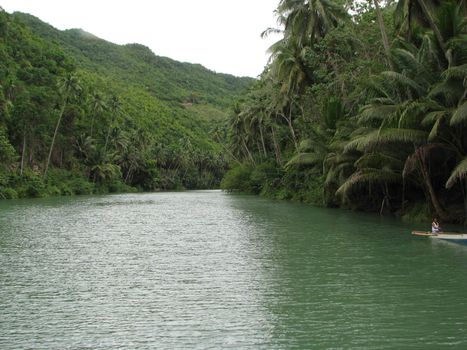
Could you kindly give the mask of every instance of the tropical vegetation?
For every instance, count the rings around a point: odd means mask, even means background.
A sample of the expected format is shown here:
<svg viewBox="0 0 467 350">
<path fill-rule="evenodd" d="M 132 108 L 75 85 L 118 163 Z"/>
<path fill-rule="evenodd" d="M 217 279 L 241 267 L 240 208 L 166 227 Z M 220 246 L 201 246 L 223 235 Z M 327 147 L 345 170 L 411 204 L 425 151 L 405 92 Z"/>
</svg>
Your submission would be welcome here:
<svg viewBox="0 0 467 350">
<path fill-rule="evenodd" d="M 222 184 L 223 189 L 245 191 L 280 198 L 299 200 L 323 205 L 425 218 L 434 214 L 444 221 L 467 223 L 467 2 L 450 0 L 349 1 L 327 0 L 280 0 L 277 9 L 278 28 L 269 28 L 262 34 L 280 33 L 280 38 L 270 49 L 270 61 L 259 80 L 234 106 L 227 125 L 229 149 L 233 155 L 234 165 L 224 178 Z"/>
<path fill-rule="evenodd" d="M 254 81 L 250 78 L 239 78 L 210 71 L 199 65 L 188 64 L 157 56 L 148 48 L 139 44 L 118 45 L 107 42 L 79 29 L 60 31 L 30 15 L 19 13 L 9 14 L 0 9 L 0 198 L 8 198 L 114 192 L 123 191 L 207 188 L 217 187 L 228 165 L 222 146 L 216 139 L 222 138 L 221 127 L 226 118 L 228 106 Z"/>
</svg>

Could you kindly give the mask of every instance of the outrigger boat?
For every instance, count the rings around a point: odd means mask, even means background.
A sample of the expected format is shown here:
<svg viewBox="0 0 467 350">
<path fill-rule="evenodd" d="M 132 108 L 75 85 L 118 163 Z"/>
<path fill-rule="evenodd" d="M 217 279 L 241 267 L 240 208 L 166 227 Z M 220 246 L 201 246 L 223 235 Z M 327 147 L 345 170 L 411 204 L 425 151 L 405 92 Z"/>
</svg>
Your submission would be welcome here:
<svg viewBox="0 0 467 350">
<path fill-rule="evenodd" d="M 421 236 L 427 236 L 434 239 L 439 239 L 447 241 L 456 243 L 467 244 L 467 234 L 463 233 L 455 232 L 444 232 L 435 233 L 428 231 L 412 231 L 412 235 Z"/>
</svg>

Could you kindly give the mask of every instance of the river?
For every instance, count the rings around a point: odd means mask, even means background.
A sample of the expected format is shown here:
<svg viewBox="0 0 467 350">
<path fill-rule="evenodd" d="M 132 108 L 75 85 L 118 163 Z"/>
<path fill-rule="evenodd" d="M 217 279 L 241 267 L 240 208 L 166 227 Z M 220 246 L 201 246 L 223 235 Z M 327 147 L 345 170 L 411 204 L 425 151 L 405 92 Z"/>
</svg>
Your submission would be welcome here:
<svg viewBox="0 0 467 350">
<path fill-rule="evenodd" d="M 191 191 L 185 192 L 73 197 L 4 201 L 0 201 L 0 349 L 339 349 L 467 349 L 467 247 L 409 235 L 411 230 L 425 228 L 389 218 L 264 199 L 254 196 L 232 195 L 217 191 Z"/>
</svg>

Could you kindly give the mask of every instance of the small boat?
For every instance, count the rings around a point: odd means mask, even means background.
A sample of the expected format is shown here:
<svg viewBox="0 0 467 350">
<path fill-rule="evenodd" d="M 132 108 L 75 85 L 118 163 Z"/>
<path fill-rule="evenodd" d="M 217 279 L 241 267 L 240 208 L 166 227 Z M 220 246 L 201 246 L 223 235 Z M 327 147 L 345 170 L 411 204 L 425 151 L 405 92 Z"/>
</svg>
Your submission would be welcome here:
<svg viewBox="0 0 467 350">
<path fill-rule="evenodd" d="M 439 239 L 447 241 L 456 243 L 467 244 L 467 234 L 463 233 L 455 232 L 444 232 L 435 233 L 428 231 L 412 231 L 412 235 L 421 236 L 428 236 L 434 239 Z"/>
</svg>

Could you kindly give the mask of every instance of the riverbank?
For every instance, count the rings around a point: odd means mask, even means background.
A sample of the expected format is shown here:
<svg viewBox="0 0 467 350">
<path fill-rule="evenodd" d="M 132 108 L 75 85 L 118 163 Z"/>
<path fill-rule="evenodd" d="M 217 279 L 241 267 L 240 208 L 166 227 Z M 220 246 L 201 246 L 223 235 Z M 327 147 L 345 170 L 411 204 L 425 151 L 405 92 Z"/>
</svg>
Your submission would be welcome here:
<svg viewBox="0 0 467 350">
<path fill-rule="evenodd" d="M 22 174 L 10 173 L 0 173 L 0 199 L 35 198 L 41 197 L 60 196 L 82 195 L 91 194 L 101 194 L 121 192 L 137 192 L 138 188 L 132 187 L 125 184 L 119 180 L 114 180 L 110 182 L 91 182 L 84 174 L 58 169 L 51 169 L 45 178 L 41 174 L 31 171 L 26 171 Z"/>
<path fill-rule="evenodd" d="M 50 170 L 45 178 L 41 173 L 28 170 L 21 174 L 14 172 L 0 172 L 0 199 L 37 198 L 45 197 L 64 196 L 97 194 L 120 193 L 151 192 L 194 189 L 207 189 L 201 184 L 194 182 L 187 184 L 180 178 L 171 174 L 163 174 L 155 177 L 149 186 L 145 187 L 128 185 L 120 177 L 102 178 L 92 181 L 85 173 L 54 168 Z M 195 186 L 187 186 L 191 184 Z"/>
<path fill-rule="evenodd" d="M 221 188 L 226 191 L 253 194 L 272 199 L 306 203 L 321 207 L 346 209 L 347 210 L 399 217 L 405 221 L 425 223 L 430 222 L 436 214 L 424 197 L 414 196 L 411 192 L 403 201 L 389 198 L 381 198 L 379 187 L 373 187 L 374 196 L 368 196 L 368 201 L 351 201 L 347 198 L 335 196 L 335 187 L 330 187 L 326 178 L 313 169 L 287 170 L 272 163 L 264 163 L 255 166 L 248 164 L 244 164 L 234 167 L 226 173 L 221 183 Z M 453 220 L 449 221 L 445 220 L 444 223 L 458 224 L 462 214 L 462 208 L 460 208 L 460 215 L 456 216 L 457 208 L 452 213 Z"/>
</svg>

